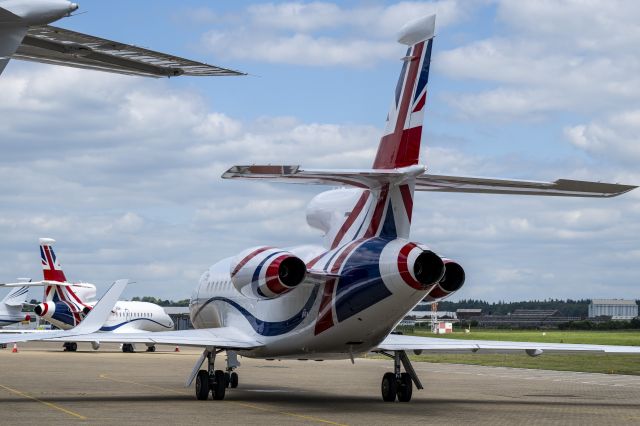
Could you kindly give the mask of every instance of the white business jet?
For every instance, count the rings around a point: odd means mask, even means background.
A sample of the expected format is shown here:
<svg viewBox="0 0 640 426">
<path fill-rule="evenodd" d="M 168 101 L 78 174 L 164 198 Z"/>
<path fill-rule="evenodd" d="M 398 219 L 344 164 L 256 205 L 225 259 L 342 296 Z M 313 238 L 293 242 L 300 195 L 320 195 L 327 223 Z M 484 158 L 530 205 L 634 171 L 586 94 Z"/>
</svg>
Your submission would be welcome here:
<svg viewBox="0 0 640 426">
<path fill-rule="evenodd" d="M 65 0 L 0 0 L 0 75 L 10 59 L 17 59 L 131 75 L 153 77 L 200 76 L 224 76 L 245 75 L 240 72 L 138 47 L 48 25 L 72 14 L 80 6 Z"/>
<path fill-rule="evenodd" d="M 204 273 L 191 298 L 190 313 L 195 330 L 101 336 L 102 341 L 176 344 L 202 347 L 203 351 L 187 380 L 187 386 L 196 381 L 195 391 L 197 399 L 224 399 L 226 388 L 238 386 L 236 354 L 256 358 L 295 359 L 351 359 L 371 351 L 388 356 L 392 361 L 392 369 L 383 376 L 381 386 L 382 400 L 407 402 L 411 399 L 414 385 L 419 389 L 423 387 L 407 355 L 407 351 L 522 351 L 533 356 L 549 351 L 576 351 L 640 353 L 640 347 L 559 344 L 551 343 L 456 340 L 390 334 L 396 325 L 423 299 L 440 300 L 461 288 L 465 279 L 464 269 L 456 262 L 440 256 L 423 244 L 409 239 L 415 191 L 438 191 L 556 196 L 611 197 L 633 190 L 634 186 L 569 180 L 541 182 L 431 175 L 418 163 L 435 22 L 435 15 L 410 22 L 402 29 L 398 40 L 406 49 L 387 122 L 372 168 L 343 170 L 305 169 L 299 166 L 235 166 L 224 173 L 223 178 L 339 186 L 344 187 L 321 193 L 312 200 L 307 210 L 308 225 L 324 231 L 324 242 L 312 254 L 308 247 L 284 250 L 268 246 L 253 247 L 213 265 Z M 226 372 L 216 365 L 216 354 L 227 351 Z M 76 335 L 75 340 L 90 341 L 97 338 L 95 334 L 84 336 Z"/>
</svg>

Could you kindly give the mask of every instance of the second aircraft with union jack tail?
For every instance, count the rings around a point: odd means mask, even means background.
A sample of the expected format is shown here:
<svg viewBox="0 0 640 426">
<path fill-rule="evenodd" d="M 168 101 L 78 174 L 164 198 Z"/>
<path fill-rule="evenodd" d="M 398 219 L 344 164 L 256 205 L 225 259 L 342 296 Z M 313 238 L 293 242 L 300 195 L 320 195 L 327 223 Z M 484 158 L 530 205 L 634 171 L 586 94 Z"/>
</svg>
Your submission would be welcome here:
<svg viewBox="0 0 640 426">
<path fill-rule="evenodd" d="M 233 166 L 222 178 L 338 186 L 342 188 L 321 193 L 312 200 L 307 211 L 307 224 L 324 232 L 324 243 L 312 250 L 307 246 L 285 250 L 267 246 L 254 247 L 214 264 L 204 273 L 191 298 L 190 313 L 195 330 L 101 336 L 102 341 L 178 344 L 202 347 L 203 351 L 187 380 L 187 386 L 196 381 L 195 391 L 197 399 L 224 399 L 226 388 L 238 386 L 236 354 L 257 358 L 326 359 L 348 359 L 372 351 L 388 356 L 393 362 L 393 368 L 383 376 L 381 386 L 382 400 L 407 402 L 411 399 L 414 386 L 422 390 L 422 384 L 407 356 L 407 351 L 523 351 L 533 356 L 549 351 L 576 351 L 640 353 L 640 347 L 581 345 L 523 342 L 465 341 L 389 334 L 407 313 L 423 299 L 440 300 L 464 286 L 465 274 L 461 265 L 436 253 L 424 244 L 410 240 L 410 228 L 416 191 L 442 191 L 560 196 L 611 197 L 632 190 L 634 186 L 567 180 L 541 182 L 431 175 L 418 162 L 436 17 L 430 16 L 408 23 L 401 31 L 398 41 L 407 47 L 383 136 L 371 169 L 346 170 L 304 169 L 298 166 Z M 227 352 L 227 366 L 220 368 L 215 356 L 223 351 Z M 78 341 L 95 339 L 95 335 L 73 337 Z"/>
<path fill-rule="evenodd" d="M 60 329 L 65 330 L 71 329 L 80 323 L 96 304 L 96 286 L 90 283 L 82 282 L 69 283 L 53 247 L 55 240 L 48 238 L 40 238 L 40 255 L 43 272 L 43 280 L 17 283 L 0 284 L 0 286 L 26 288 L 35 286 L 44 288 L 43 301 L 34 308 L 35 314 Z M 134 301 L 118 301 L 113 308 L 105 323 L 100 327 L 101 332 L 128 333 L 165 331 L 174 329 L 173 321 L 163 308 L 153 303 Z M 72 351 L 77 351 L 77 343 L 72 341 L 65 341 L 64 346 L 65 350 Z M 133 352 L 136 348 L 130 343 L 123 343 L 123 352 Z M 94 349 L 98 350 L 100 339 L 91 342 Z M 155 351 L 155 345 L 147 344 L 147 351 Z"/>
</svg>

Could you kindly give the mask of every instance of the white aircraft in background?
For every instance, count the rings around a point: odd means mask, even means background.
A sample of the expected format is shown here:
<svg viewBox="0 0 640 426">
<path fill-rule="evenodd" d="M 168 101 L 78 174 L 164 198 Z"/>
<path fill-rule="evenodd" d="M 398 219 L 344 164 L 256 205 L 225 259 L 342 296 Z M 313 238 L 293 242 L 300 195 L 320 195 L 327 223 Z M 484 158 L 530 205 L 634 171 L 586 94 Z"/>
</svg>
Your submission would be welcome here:
<svg viewBox="0 0 640 426">
<path fill-rule="evenodd" d="M 30 315 L 21 311 L 24 304 L 28 303 L 29 288 L 25 286 L 21 286 L 10 291 L 0 302 L 0 327 L 1 327 L 25 321 L 30 321 Z"/>
<path fill-rule="evenodd" d="M 78 9 L 78 5 L 65 0 L 0 0 L 0 75 L 11 58 L 123 74 L 152 77 L 201 76 L 224 76 L 245 75 L 241 72 L 203 63 L 97 37 L 47 25 L 69 15 Z"/>
<path fill-rule="evenodd" d="M 40 238 L 40 251 L 44 280 L 33 282 L 0 284 L 7 287 L 22 285 L 26 288 L 34 286 L 44 286 L 43 302 L 34 307 L 34 313 L 59 329 L 68 330 L 79 324 L 85 316 L 95 305 L 96 288 L 94 284 L 82 282 L 76 283 L 68 282 L 58 258 L 53 249 L 54 240 L 50 238 Z M 118 333 L 152 332 L 173 330 L 174 324 L 169 315 L 157 304 L 135 301 L 117 301 L 100 331 Z M 69 341 L 64 344 L 65 351 L 77 351 L 77 343 Z M 123 352 L 135 352 L 135 346 L 130 343 L 125 343 L 122 348 Z M 94 350 L 99 349 L 99 339 L 91 342 Z M 150 343 L 147 347 L 147 351 L 154 352 L 156 346 Z"/>
<path fill-rule="evenodd" d="M 640 347 L 444 339 L 390 334 L 396 325 L 423 299 L 440 300 L 461 288 L 465 278 L 464 269 L 454 261 L 440 256 L 423 244 L 409 240 L 415 191 L 438 191 L 593 197 L 611 197 L 633 190 L 634 186 L 567 180 L 540 182 L 430 175 L 418 162 L 435 22 L 435 15 L 410 22 L 400 32 L 399 42 L 407 46 L 386 127 L 372 169 L 348 170 L 305 169 L 298 166 L 234 166 L 222 177 L 265 181 L 317 184 L 344 187 L 321 193 L 312 200 L 306 212 L 309 225 L 324 232 L 324 244 L 311 251 L 307 246 L 285 250 L 267 246 L 253 247 L 213 265 L 203 275 L 191 298 L 190 313 L 195 329 L 155 333 L 82 335 L 74 329 L 69 331 L 76 341 L 93 341 L 176 344 L 203 347 L 203 351 L 187 380 L 187 386 L 196 380 L 196 399 L 224 399 L 226 388 L 238 385 L 236 354 L 257 358 L 294 359 L 351 359 L 371 351 L 386 355 L 393 360 L 393 370 L 383 375 L 381 388 L 383 401 L 410 401 L 414 385 L 421 390 L 422 385 L 407 355 L 407 351 L 524 351 L 533 357 L 547 351 L 640 352 Z M 227 351 L 226 371 L 215 368 L 216 354 Z M 58 341 L 68 338 L 59 336 L 47 340 Z M 206 369 L 200 369 L 206 359 Z"/>
</svg>

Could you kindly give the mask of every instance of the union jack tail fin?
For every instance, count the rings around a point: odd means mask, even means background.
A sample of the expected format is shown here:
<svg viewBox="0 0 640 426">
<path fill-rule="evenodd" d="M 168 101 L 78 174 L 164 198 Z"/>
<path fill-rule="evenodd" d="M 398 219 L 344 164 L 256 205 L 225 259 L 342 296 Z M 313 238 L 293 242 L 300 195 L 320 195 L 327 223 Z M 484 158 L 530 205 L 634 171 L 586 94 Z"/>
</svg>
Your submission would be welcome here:
<svg viewBox="0 0 640 426">
<path fill-rule="evenodd" d="M 50 238 L 42 238 L 39 240 L 40 244 L 40 250 L 43 273 L 44 280 L 51 281 L 66 282 L 67 280 L 53 249 L 53 245 L 55 244 L 55 240 Z"/>
<path fill-rule="evenodd" d="M 424 167 L 418 165 L 425 103 L 435 25 L 435 14 L 409 22 L 400 32 L 398 41 L 408 47 L 388 117 L 385 131 L 380 141 L 372 169 L 347 169 L 343 170 L 315 169 L 306 170 L 294 165 L 242 165 L 233 167 L 223 174 L 223 178 L 234 179 L 266 180 L 291 183 L 320 184 L 345 186 L 357 188 L 348 192 L 337 193 L 333 191 L 318 196 L 312 203 L 312 212 L 308 219 L 309 224 L 325 232 L 325 246 L 333 249 L 355 240 L 377 237 L 389 239 L 409 237 L 413 206 L 413 197 L 417 177 L 424 173 Z"/>
<path fill-rule="evenodd" d="M 387 118 L 385 132 L 380 142 L 373 166 L 374 169 L 394 169 L 418 164 L 424 112 L 427 95 L 427 86 L 435 24 L 435 15 L 416 19 L 406 24 L 400 32 L 398 42 L 409 46 L 406 55 L 403 59 L 403 66 L 397 83 L 394 97 Z"/>
<path fill-rule="evenodd" d="M 41 262 L 43 270 L 43 277 L 45 281 L 68 282 L 62 269 L 59 261 L 53 249 L 53 245 L 55 244 L 55 240 L 50 238 L 39 238 L 40 246 Z M 44 290 L 44 301 L 52 301 L 56 302 L 65 298 L 59 296 L 59 293 L 63 292 L 63 289 L 53 285 L 45 285 Z"/>
</svg>

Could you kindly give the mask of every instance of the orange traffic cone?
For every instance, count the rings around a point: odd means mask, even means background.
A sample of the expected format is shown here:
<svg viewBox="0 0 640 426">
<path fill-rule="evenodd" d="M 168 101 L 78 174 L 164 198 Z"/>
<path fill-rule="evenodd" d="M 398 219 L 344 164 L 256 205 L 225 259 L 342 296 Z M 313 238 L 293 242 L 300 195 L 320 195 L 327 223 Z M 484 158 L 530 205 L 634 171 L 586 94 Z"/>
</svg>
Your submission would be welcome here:
<svg viewBox="0 0 640 426">
<path fill-rule="evenodd" d="M 16 343 L 15 342 L 12 349 L 12 353 L 18 353 L 18 348 Z"/>
<path fill-rule="evenodd" d="M 176 345 L 174 352 L 180 352 L 180 349 L 178 345 Z"/>
</svg>

